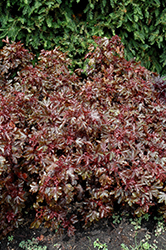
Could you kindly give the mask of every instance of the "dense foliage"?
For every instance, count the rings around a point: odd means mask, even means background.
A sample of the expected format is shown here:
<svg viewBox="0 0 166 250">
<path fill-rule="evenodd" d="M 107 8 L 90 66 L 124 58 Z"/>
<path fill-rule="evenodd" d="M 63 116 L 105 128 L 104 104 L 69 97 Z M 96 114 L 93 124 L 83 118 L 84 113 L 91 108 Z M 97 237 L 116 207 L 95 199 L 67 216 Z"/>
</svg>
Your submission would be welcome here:
<svg viewBox="0 0 166 250">
<path fill-rule="evenodd" d="M 0 92 L 0 230 L 2 237 L 19 225 L 23 219 L 23 213 L 32 204 L 37 216 L 31 226 L 38 228 L 42 222 L 53 230 L 61 230 L 66 229 L 69 235 L 73 236 L 78 219 L 82 221 L 84 227 L 95 221 L 105 217 L 111 216 L 117 203 L 124 208 L 128 207 L 138 216 L 147 212 L 153 205 L 160 209 L 166 219 L 166 125 L 165 84 L 164 79 L 149 71 L 133 60 L 127 61 L 124 57 L 124 47 L 119 37 L 115 36 L 110 40 L 106 38 L 94 37 L 97 48 L 91 45 L 85 58 L 86 66 L 86 76 L 81 68 L 72 73 L 69 70 L 70 61 L 67 56 L 56 48 L 50 51 L 42 50 L 38 59 L 38 63 L 34 64 L 34 55 L 23 48 L 22 43 L 11 43 L 6 39 L 6 44 L 0 52 L 1 87 Z"/>
<path fill-rule="evenodd" d="M 165 104 L 166 100 L 166 77 L 159 77 L 159 76 L 155 78 L 154 83 L 154 88 L 156 92 L 157 90 L 158 96 L 158 98 L 162 99 Z"/>
<path fill-rule="evenodd" d="M 79 67 L 83 67 L 82 63 L 82 59 L 87 52 L 88 44 L 93 42 L 91 38 L 94 35 L 111 37 L 116 34 L 120 36 L 125 46 L 125 58 L 128 60 L 135 57 L 137 61 L 141 61 L 144 66 L 152 71 L 156 71 L 162 75 L 166 75 L 166 47 L 165 49 L 166 37 L 165 33 L 166 27 L 166 5 L 165 1 L 159 0 L 152 0 L 148 1 L 142 0 L 93 0 L 40 0 L 1 0 L 0 5 L 0 11 L 1 39 L 7 36 L 15 41 L 21 40 L 27 47 L 36 52 L 43 48 L 50 50 L 56 46 L 60 46 L 63 52 L 68 51 L 68 55 L 72 58 L 72 68 Z"/>
</svg>

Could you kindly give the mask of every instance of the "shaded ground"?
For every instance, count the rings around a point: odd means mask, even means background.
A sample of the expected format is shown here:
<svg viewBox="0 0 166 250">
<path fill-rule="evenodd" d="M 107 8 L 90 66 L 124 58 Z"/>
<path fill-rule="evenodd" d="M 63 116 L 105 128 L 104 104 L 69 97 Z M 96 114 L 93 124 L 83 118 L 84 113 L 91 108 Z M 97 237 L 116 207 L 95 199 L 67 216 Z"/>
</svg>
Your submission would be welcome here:
<svg viewBox="0 0 166 250">
<path fill-rule="evenodd" d="M 136 250 L 139 249 L 149 249 L 166 250 L 166 227 L 161 218 L 157 217 L 158 218 L 152 217 L 148 218 L 144 217 L 141 223 L 141 219 L 133 219 L 125 215 L 120 215 L 116 214 L 111 218 L 102 220 L 91 227 L 86 231 L 80 228 L 74 237 L 70 238 L 64 235 L 62 236 L 58 236 L 53 232 L 48 229 L 41 227 L 38 229 L 29 229 L 29 226 L 33 219 L 32 215 L 26 218 L 24 224 L 13 232 L 0 243 L 0 249 L 5 250 L 19 250 L 23 249 L 30 250 L 34 249 L 37 250 L 57 250 L 85 250 L 98 249 L 119 250 L 123 249 L 125 250 L 132 249 L 131 246 Z M 94 242 L 98 242 L 98 244 L 106 244 L 104 249 L 104 245 L 94 247 Z M 22 247 L 19 247 L 20 242 L 22 242 Z M 120 244 L 125 244 L 124 248 Z M 99 242 L 95 241 L 99 238 Z M 148 221 L 145 219 L 149 219 Z"/>
</svg>

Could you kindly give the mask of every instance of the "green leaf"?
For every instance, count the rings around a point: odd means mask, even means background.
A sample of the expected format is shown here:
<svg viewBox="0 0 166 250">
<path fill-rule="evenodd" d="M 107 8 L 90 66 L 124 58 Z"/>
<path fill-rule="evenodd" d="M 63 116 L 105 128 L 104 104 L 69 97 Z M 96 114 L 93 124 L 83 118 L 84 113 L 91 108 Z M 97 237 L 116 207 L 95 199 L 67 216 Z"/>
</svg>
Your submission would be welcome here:
<svg viewBox="0 0 166 250">
<path fill-rule="evenodd" d="M 43 4 L 37 0 L 38 1 L 35 1 L 34 9 L 39 9 L 39 6 L 40 8 Z"/>
<path fill-rule="evenodd" d="M 16 20 L 19 21 L 23 24 L 25 23 L 26 19 L 21 17 L 20 17 Z"/>
<path fill-rule="evenodd" d="M 124 22 L 120 19 L 118 23 L 117 28 L 121 27 L 123 23 Z"/>
<path fill-rule="evenodd" d="M 43 13 L 45 13 L 46 9 L 45 7 L 42 7 L 38 13 L 39 15 Z M 38 17 L 39 17 L 39 16 L 38 15 Z"/>
<path fill-rule="evenodd" d="M 134 35 L 135 40 L 141 40 L 143 44 L 145 43 L 144 39 L 145 41 L 145 37 L 144 34 L 138 31 L 136 31 L 135 30 Z"/>
<path fill-rule="evenodd" d="M 49 16 L 46 20 L 47 25 L 49 28 L 52 27 L 52 23 L 53 19 L 50 17 Z"/>
<path fill-rule="evenodd" d="M 134 21 L 137 22 L 138 22 L 139 18 L 138 19 L 138 15 L 134 15 Z"/>
<path fill-rule="evenodd" d="M 29 17 L 31 13 L 31 10 L 29 6 L 30 5 L 26 5 L 23 9 L 22 12 L 24 17 L 28 12 Z"/>
<path fill-rule="evenodd" d="M 154 0 L 155 3 L 152 4 L 155 5 L 156 7 L 160 7 L 160 1 L 159 0 Z M 155 4 L 156 3 L 156 4 Z"/>
</svg>

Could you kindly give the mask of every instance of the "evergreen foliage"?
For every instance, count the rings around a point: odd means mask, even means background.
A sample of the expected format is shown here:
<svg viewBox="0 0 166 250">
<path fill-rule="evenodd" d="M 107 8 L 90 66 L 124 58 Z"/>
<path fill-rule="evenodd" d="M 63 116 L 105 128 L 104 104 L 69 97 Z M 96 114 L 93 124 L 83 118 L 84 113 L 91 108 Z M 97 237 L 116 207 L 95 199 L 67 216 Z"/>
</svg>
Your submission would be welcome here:
<svg viewBox="0 0 166 250">
<path fill-rule="evenodd" d="M 15 41 L 21 40 L 28 48 L 36 53 L 40 51 L 43 47 L 46 49 L 52 49 L 56 46 L 60 46 L 63 52 L 68 51 L 68 55 L 72 58 L 72 68 L 83 67 L 82 59 L 87 51 L 88 44 L 92 42 L 92 36 L 106 36 L 109 38 L 116 34 L 120 36 L 125 46 L 125 56 L 127 60 L 135 57 L 137 61 L 141 61 L 144 66 L 152 71 L 156 71 L 162 75 L 166 75 L 166 5 L 165 1 L 159 0 L 152 0 L 148 1 L 144 0 L 74 0 L 34 0 L 1 0 L 0 7 L 1 16 L 0 21 L 1 26 L 0 31 L 0 39 L 8 37 Z M 1 41 L 0 46 L 3 46 Z"/>
</svg>

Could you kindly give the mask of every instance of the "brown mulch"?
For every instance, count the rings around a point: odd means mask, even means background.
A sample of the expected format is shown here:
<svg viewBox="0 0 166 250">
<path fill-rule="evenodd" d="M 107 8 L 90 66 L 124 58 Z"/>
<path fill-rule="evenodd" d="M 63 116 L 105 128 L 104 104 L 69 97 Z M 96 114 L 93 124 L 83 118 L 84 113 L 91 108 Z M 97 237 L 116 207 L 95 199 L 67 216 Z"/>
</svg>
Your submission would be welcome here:
<svg viewBox="0 0 166 250">
<path fill-rule="evenodd" d="M 149 249 L 166 250 L 166 231 L 163 230 L 159 236 L 155 237 L 155 231 L 157 224 L 156 220 L 152 218 L 148 221 L 143 220 L 141 228 L 136 230 L 129 220 L 129 218 L 123 215 L 120 223 L 114 224 L 112 218 L 104 219 L 96 223 L 86 230 L 79 227 L 74 237 L 70 238 L 66 235 L 58 236 L 53 232 L 41 226 L 39 229 L 29 229 L 30 224 L 33 220 L 33 215 L 28 215 L 23 225 L 13 231 L 9 236 L 12 236 L 13 240 L 11 240 L 8 236 L 0 242 L 0 249 L 5 250 L 19 250 L 24 249 L 18 246 L 21 241 L 33 240 L 31 239 L 36 238 L 39 246 L 47 246 L 47 250 L 84 250 L 99 249 L 98 247 L 94 248 L 94 242 L 98 239 L 102 244 L 106 243 L 108 250 L 122 250 L 121 244 L 124 243 L 129 249 L 133 249 L 129 246 L 135 247 L 137 243 L 139 245 L 141 240 L 146 238 L 145 236 L 148 232 L 149 238 L 148 243 L 152 245 L 155 244 L 158 248 L 154 248 L 150 247 L 145 249 Z M 40 248 L 23 248 L 29 250 L 34 249 L 38 249 Z M 140 250 L 145 248 L 134 248 Z"/>
</svg>

